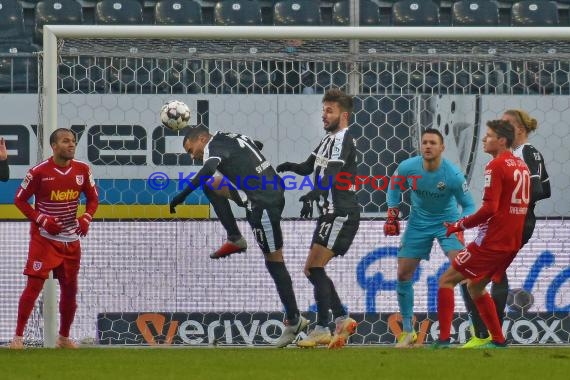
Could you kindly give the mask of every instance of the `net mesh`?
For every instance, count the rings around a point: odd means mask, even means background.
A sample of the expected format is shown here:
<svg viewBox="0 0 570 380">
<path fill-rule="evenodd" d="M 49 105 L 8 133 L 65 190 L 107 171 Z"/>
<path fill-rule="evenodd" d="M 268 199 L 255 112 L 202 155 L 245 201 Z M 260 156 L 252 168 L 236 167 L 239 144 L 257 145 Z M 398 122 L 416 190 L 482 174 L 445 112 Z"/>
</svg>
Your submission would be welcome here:
<svg viewBox="0 0 570 380">
<path fill-rule="evenodd" d="M 486 157 L 480 152 L 481 124 L 510 108 L 525 108 L 540 124 L 532 142 L 544 155 L 552 179 L 553 197 L 538 204 L 537 213 L 541 218 L 533 238 L 510 269 L 511 287 L 527 291 L 512 294 L 507 328 L 516 343 L 569 343 L 568 256 L 555 254 L 563 251 L 570 232 L 566 220 L 570 206 L 563 196 L 570 183 L 567 166 L 569 137 L 565 122 L 570 117 L 569 44 L 564 41 L 472 41 L 387 41 L 191 41 L 80 39 L 59 41 L 58 92 L 58 118 L 60 125 L 71 126 L 78 135 L 78 158 L 91 164 L 100 190 L 101 206 L 88 238 L 84 240 L 78 312 L 71 335 L 86 342 L 150 344 L 149 335 L 157 342 L 188 344 L 271 344 L 282 327 L 282 307 L 247 224 L 241 219 L 239 225 L 250 246 L 247 254 L 216 262 L 207 257 L 225 240 L 225 232 L 215 218 L 202 192 L 195 192 L 174 221 L 168 213 L 168 199 L 176 192 L 178 180 L 197 170 L 202 162 L 192 162 L 181 148 L 181 133 L 167 131 L 158 121 L 158 110 L 165 101 L 175 98 L 186 102 L 192 110 L 191 125 L 204 124 L 211 129 L 243 133 L 264 142 L 263 152 L 272 164 L 305 159 L 323 136 L 320 124 L 321 94 L 330 87 L 340 87 L 357 95 L 351 127 L 359 153 L 358 174 L 365 176 L 390 176 L 399 162 L 418 153 L 420 131 L 428 126 L 441 130 L 445 138 L 446 156 L 463 168 L 475 199 L 482 193 L 482 175 Z M 348 309 L 362 322 L 352 343 L 392 343 L 398 332 L 395 259 L 399 238 L 385 238 L 381 233 L 387 195 L 367 184 L 357 193 L 365 219 L 349 253 L 327 269 Z M 315 221 L 298 221 L 300 191 L 287 191 L 283 224 L 286 260 L 302 312 L 315 312 L 312 289 L 302 272 Z M 27 249 L 27 223 L 9 222 L 0 224 L 9 241 L 1 288 L 10 297 L 0 315 L 0 341 L 8 341 L 14 329 L 18 296 L 25 282 L 20 274 Z M 434 245 L 431 261 L 422 262 L 415 285 L 418 328 L 424 329 L 427 341 L 436 336 L 435 295 L 438 277 L 447 265 L 439 246 Z M 29 342 L 42 342 L 42 309 L 35 309 L 26 334 Z M 455 320 L 454 338 L 461 342 L 468 338 L 465 314 Z M 405 219 L 409 212 L 407 193 L 401 210 Z M 140 313 L 161 314 L 167 321 L 146 316 L 142 319 Z M 157 171 L 166 175 L 155 182 L 148 181 Z M 464 312 L 462 301 L 456 293 L 457 311 Z M 175 326 L 175 335 L 168 338 L 170 325 Z M 235 209 L 236 216 L 243 217 L 243 211 Z M 544 326 L 559 329 L 552 333 Z M 255 339 L 246 338 L 255 330 Z"/>
</svg>

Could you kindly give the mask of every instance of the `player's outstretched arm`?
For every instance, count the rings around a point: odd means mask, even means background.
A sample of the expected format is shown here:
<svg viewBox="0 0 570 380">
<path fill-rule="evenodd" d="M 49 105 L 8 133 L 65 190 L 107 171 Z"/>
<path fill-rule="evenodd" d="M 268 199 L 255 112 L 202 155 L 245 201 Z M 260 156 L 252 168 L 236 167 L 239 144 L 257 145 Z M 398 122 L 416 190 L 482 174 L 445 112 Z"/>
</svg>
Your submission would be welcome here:
<svg viewBox="0 0 570 380">
<path fill-rule="evenodd" d="M 293 172 L 299 175 L 308 175 L 312 173 L 314 169 L 315 156 L 313 154 L 304 162 L 299 164 L 290 162 L 285 162 L 277 165 L 276 170 L 278 173 L 287 172 L 285 171 Z"/>
<path fill-rule="evenodd" d="M 212 157 L 205 161 L 203 166 L 198 173 L 194 176 L 190 182 L 183 190 L 173 197 L 169 204 L 171 214 L 177 213 L 175 209 L 178 205 L 182 204 L 185 200 L 194 190 L 198 188 L 202 185 L 207 182 L 208 179 L 211 179 L 220 163 L 220 159 L 217 157 Z"/>
</svg>

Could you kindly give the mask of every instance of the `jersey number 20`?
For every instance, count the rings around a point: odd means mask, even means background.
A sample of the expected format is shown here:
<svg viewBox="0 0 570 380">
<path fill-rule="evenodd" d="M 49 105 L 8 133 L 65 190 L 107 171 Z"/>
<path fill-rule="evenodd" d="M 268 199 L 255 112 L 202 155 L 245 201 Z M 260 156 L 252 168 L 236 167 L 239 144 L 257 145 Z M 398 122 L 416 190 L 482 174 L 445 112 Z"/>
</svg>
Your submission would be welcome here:
<svg viewBox="0 0 570 380">
<path fill-rule="evenodd" d="M 512 193 L 511 200 L 511 204 L 520 204 L 523 202 L 527 204 L 529 203 L 530 196 L 529 192 L 530 186 L 530 176 L 528 171 L 522 171 L 517 169 L 513 172 L 515 184 L 515 187 Z"/>
</svg>

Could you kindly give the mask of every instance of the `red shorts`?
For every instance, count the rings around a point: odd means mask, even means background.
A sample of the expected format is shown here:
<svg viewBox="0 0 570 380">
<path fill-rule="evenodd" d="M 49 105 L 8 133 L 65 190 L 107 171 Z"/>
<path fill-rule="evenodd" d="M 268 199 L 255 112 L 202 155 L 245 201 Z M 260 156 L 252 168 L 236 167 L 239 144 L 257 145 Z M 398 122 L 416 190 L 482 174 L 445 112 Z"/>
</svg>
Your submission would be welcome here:
<svg viewBox="0 0 570 380">
<path fill-rule="evenodd" d="M 81 254 L 80 241 L 78 240 L 71 242 L 62 242 L 48 239 L 40 235 L 39 232 L 32 232 L 27 262 L 24 271 L 24 275 L 47 279 L 50 271 L 54 270 L 54 278 L 72 280 L 77 279 L 80 266 L 80 258 Z"/>
<path fill-rule="evenodd" d="M 479 281 L 485 278 L 489 278 L 494 282 L 500 282 L 507 269 L 515 257 L 517 253 L 504 253 L 490 252 L 481 250 L 465 249 L 461 250 L 451 263 L 454 269 L 459 272 L 465 277 L 475 281 Z"/>
</svg>

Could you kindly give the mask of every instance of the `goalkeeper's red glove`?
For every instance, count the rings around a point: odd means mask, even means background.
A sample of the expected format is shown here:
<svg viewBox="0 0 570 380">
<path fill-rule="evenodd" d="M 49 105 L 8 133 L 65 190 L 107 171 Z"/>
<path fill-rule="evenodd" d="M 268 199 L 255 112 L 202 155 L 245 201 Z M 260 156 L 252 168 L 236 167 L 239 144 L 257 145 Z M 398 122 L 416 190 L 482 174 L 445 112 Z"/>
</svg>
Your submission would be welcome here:
<svg viewBox="0 0 570 380">
<path fill-rule="evenodd" d="M 57 235 L 62 232 L 63 228 L 58 218 L 43 214 L 39 214 L 35 222 L 51 235 Z"/>
<path fill-rule="evenodd" d="M 449 237 L 451 234 L 461 232 L 461 233 L 466 229 L 463 225 L 463 220 L 465 219 L 461 219 L 453 223 L 447 222 L 444 223 L 444 226 L 447 228 L 446 233 L 446 237 Z"/>
<path fill-rule="evenodd" d="M 384 225 L 384 236 L 398 236 L 400 233 L 399 212 L 399 208 L 389 208 L 387 214 L 387 219 Z"/>
<path fill-rule="evenodd" d="M 77 218 L 77 222 L 78 226 L 75 231 L 79 236 L 83 237 L 87 235 L 91 221 L 92 221 L 92 216 L 88 213 L 84 213 L 81 217 Z"/>
</svg>

